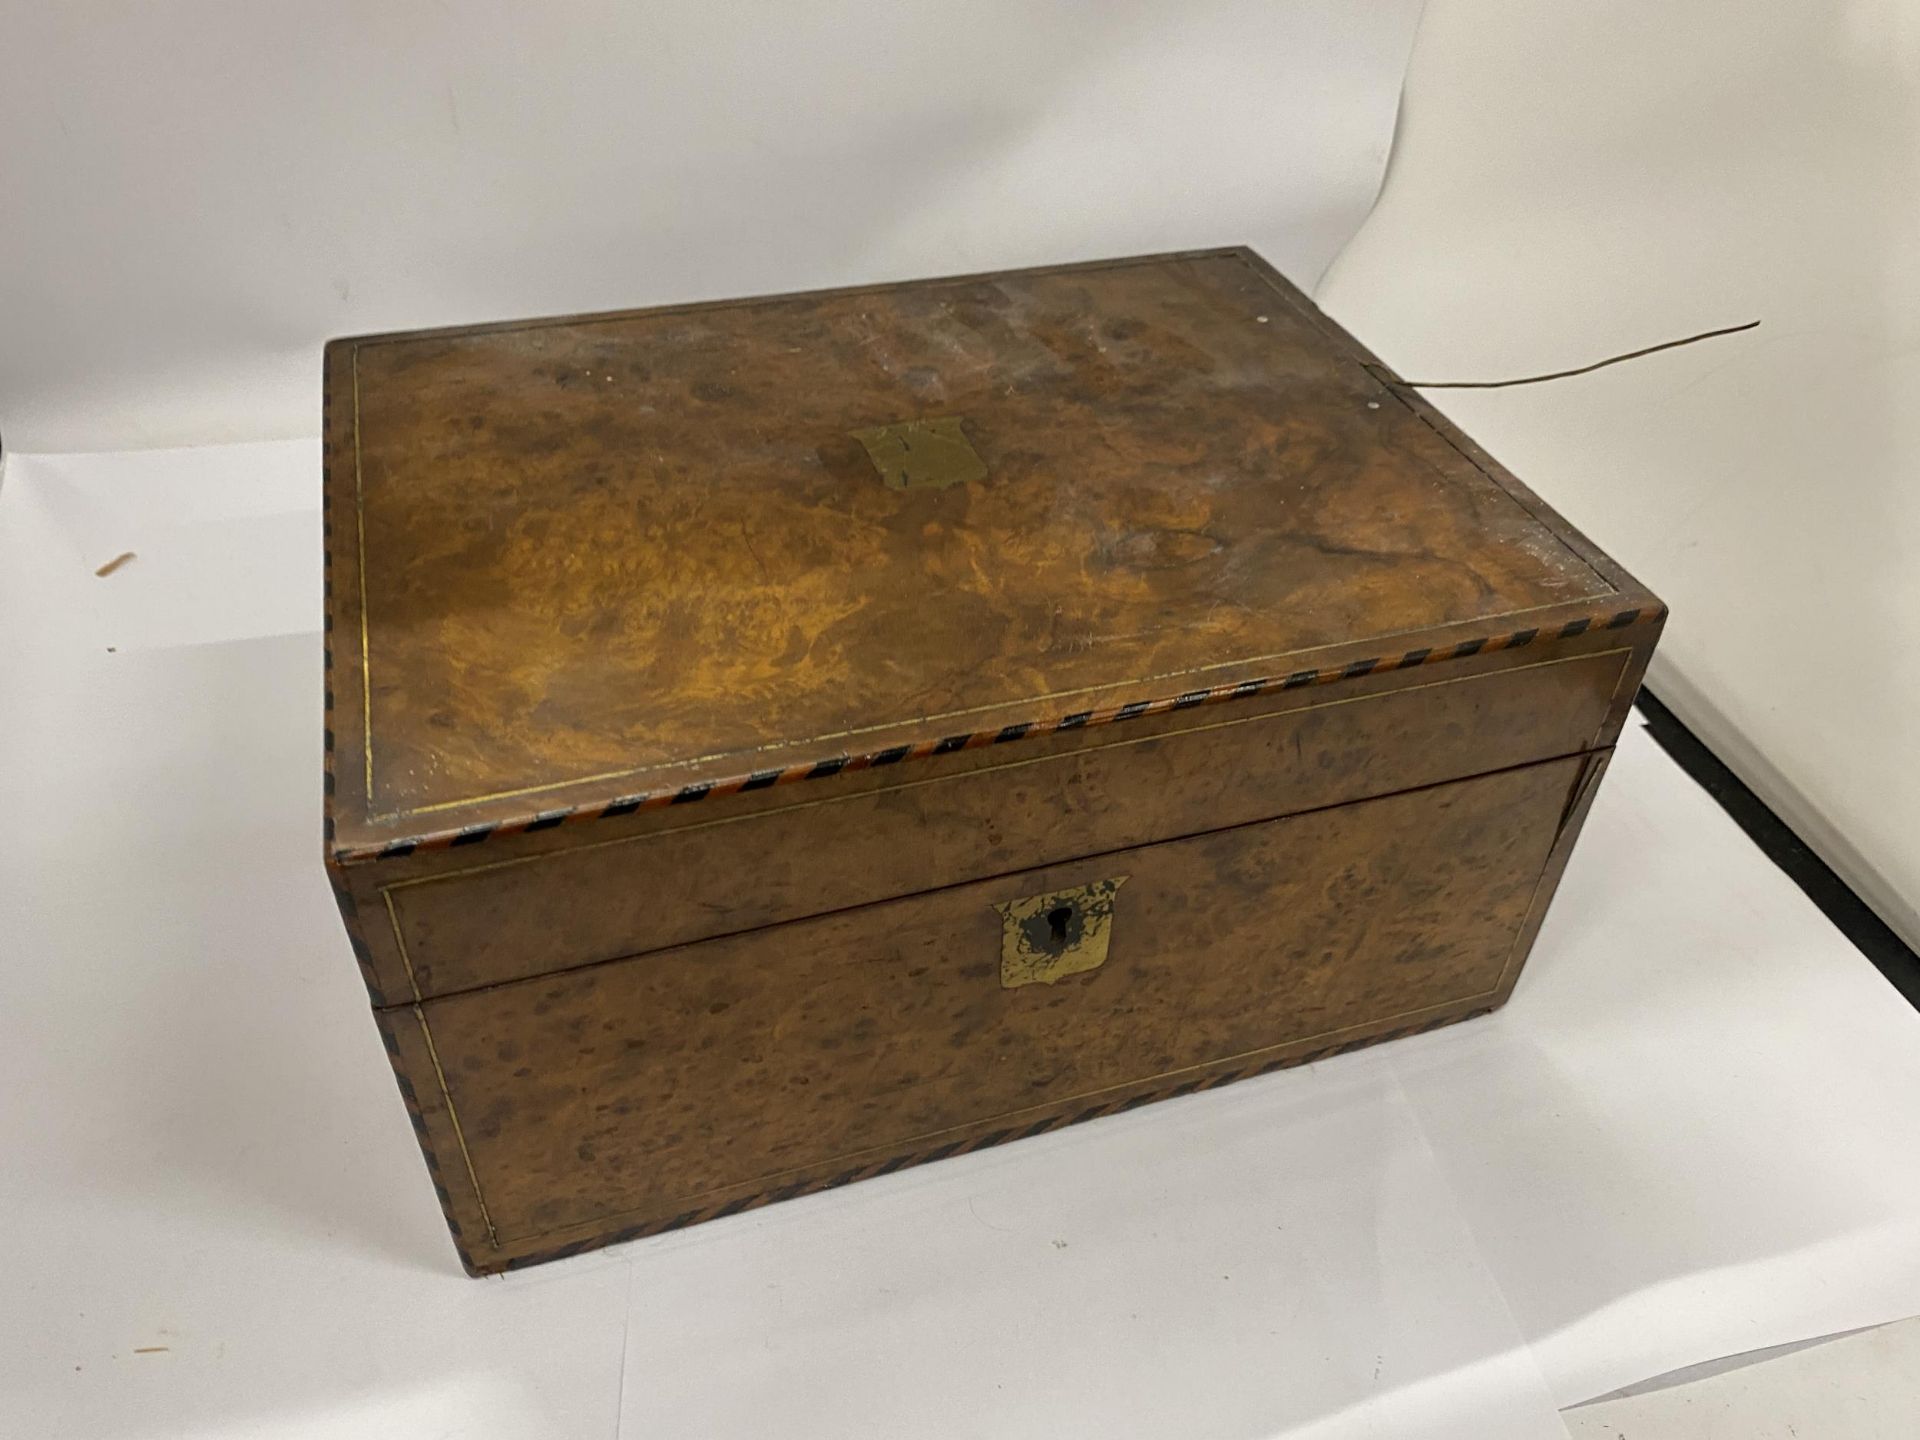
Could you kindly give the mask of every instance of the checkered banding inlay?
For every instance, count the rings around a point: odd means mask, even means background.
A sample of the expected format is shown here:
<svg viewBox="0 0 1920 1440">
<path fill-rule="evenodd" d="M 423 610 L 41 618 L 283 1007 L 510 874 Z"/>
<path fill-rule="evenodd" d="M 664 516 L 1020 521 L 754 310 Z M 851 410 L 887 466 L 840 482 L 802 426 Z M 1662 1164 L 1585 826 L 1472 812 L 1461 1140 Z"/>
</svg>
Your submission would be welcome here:
<svg viewBox="0 0 1920 1440">
<path fill-rule="evenodd" d="M 339 863 L 398 858 L 424 851 L 473 845 L 496 838 L 770 788 L 1077 729 L 1113 724 L 1190 708 L 1341 681 L 1531 645 L 1541 638 L 1541 630 L 1529 628 L 1437 648 L 1423 647 L 1326 669 L 1308 669 L 1068 714 L 1053 720 L 1021 723 L 963 733 L 862 754 L 843 753 L 723 779 L 644 792 L 602 803 L 542 811 L 522 819 L 486 824 L 378 845 L 335 849 L 332 856 Z M 1652 605 L 1569 620 L 1551 632 L 1551 638 L 1573 638 L 1594 629 L 1619 629 L 1665 617 L 1663 606 Z M 331 795 L 332 751 L 328 745 L 328 782 Z"/>
</svg>

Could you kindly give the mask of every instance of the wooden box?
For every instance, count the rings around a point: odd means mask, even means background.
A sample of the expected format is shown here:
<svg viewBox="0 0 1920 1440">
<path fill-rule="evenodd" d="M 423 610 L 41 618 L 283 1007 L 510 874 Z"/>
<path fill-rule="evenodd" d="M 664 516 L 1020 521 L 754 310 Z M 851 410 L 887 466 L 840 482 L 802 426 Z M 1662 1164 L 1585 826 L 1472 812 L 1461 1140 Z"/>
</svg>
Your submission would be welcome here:
<svg viewBox="0 0 1920 1440">
<path fill-rule="evenodd" d="M 326 349 L 328 815 L 325 858 L 392 1062 L 462 1259 L 476 1273 L 537 1262 L 1019 1138 L 1489 1011 L 1510 993 L 1660 630 L 1663 607 L 1247 250 L 1227 250 L 768 299 L 341 340 Z"/>
</svg>

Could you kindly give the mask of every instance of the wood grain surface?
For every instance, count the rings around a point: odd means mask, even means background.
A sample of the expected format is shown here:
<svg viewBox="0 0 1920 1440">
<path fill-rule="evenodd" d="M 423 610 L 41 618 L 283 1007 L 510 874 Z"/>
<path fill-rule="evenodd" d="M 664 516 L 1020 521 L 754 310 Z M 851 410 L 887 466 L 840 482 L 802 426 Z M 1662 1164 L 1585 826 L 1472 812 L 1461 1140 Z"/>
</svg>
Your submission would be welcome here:
<svg viewBox="0 0 1920 1440">
<path fill-rule="evenodd" d="M 329 362 L 329 414 L 343 416 L 339 493 L 364 570 L 335 592 L 354 688 L 363 687 L 359 807 L 341 804 L 341 821 L 483 812 L 489 796 L 532 804 L 589 780 L 616 794 L 660 774 L 695 782 L 804 747 L 844 750 L 854 738 L 1009 711 L 1060 713 L 1072 696 L 1608 595 L 1617 588 L 1329 336 L 1310 307 L 1239 253 L 1224 254 L 337 344 Z M 853 432 L 902 420 L 959 416 L 985 477 L 946 488 L 890 489 Z"/>
<path fill-rule="evenodd" d="M 1037 751 L 982 770 L 891 773 L 892 784 L 822 795 L 813 786 L 790 791 L 785 809 L 713 816 L 691 807 L 676 826 L 512 858 L 472 849 L 469 865 L 386 888 L 381 952 L 404 955 L 404 993 L 427 998 L 1064 860 L 1376 796 L 1531 761 L 1578 753 L 1592 742 L 1634 652 L 1617 647 L 1324 702 L 1292 697 L 1283 707 L 1225 708 L 1170 734 L 1136 736 L 1119 728 L 1073 750 Z"/>
<path fill-rule="evenodd" d="M 966 1135 L 1029 1126 L 1043 1114 L 1282 1049 L 1484 1008 L 1495 1003 L 1584 760 L 1572 759 L 1110 855 L 441 1000 L 421 1006 L 493 1236 L 495 1258 L 541 1246 L 570 1229 L 652 1220 L 833 1173 L 860 1160 L 925 1153 Z M 1044 986 L 1002 987 L 998 902 L 1126 875 L 1114 905 L 1109 958 L 1097 969 Z"/>
<path fill-rule="evenodd" d="M 1511 992 L 1661 630 L 1661 603 L 1247 250 L 1222 250 L 854 290 L 335 341 L 325 358 L 326 867 L 455 1247 L 474 1272 L 535 1263 L 1201 1089 L 1489 1010 Z"/>
</svg>

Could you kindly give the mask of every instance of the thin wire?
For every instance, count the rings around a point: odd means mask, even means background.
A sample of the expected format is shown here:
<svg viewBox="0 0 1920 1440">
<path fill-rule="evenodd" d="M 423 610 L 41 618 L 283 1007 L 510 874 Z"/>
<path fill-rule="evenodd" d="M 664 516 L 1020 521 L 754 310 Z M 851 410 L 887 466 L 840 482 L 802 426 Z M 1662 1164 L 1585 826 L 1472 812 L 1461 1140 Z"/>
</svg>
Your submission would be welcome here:
<svg viewBox="0 0 1920 1440">
<path fill-rule="evenodd" d="M 1407 388 L 1472 388 L 1487 389 L 1517 386 L 1582 375 L 1625 361 L 1717 337 L 1738 333 L 1756 328 L 1761 322 L 1757 319 L 1746 323 L 1707 331 L 1614 356 L 1577 368 L 1524 377 L 1492 381 L 1435 381 L 1397 380 L 1389 382 Z"/>
</svg>

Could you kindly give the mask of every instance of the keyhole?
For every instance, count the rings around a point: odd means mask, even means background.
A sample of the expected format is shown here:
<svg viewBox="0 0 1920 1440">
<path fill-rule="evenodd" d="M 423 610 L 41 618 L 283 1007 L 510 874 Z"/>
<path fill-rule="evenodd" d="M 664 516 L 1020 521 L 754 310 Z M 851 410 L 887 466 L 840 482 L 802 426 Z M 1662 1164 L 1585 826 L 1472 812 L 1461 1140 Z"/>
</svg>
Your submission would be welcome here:
<svg viewBox="0 0 1920 1440">
<path fill-rule="evenodd" d="M 1051 944 L 1056 949 L 1064 948 L 1067 937 L 1067 928 L 1073 914 L 1072 907 L 1063 905 L 1051 909 L 1047 913 Z"/>
</svg>

